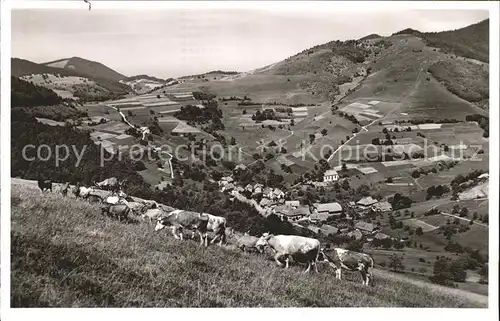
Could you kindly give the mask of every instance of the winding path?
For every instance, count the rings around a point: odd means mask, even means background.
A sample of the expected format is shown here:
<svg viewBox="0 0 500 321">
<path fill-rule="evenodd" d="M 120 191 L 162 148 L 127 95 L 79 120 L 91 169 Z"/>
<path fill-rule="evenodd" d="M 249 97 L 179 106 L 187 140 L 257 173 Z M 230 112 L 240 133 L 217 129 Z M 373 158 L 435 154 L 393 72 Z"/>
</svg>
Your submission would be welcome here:
<svg viewBox="0 0 500 321">
<path fill-rule="evenodd" d="M 163 150 L 150 142 L 148 142 L 148 146 L 153 147 L 153 148 L 156 152 L 163 153 L 167 154 L 170 158 L 168 159 L 172 180 L 174 177 L 174 172 L 172 164 L 172 161 L 173 155 Z M 113 109 L 118 112 L 121 116 L 124 122 L 130 127 L 135 129 L 135 126 L 130 123 L 127 119 L 123 112 L 118 109 L 117 107 L 113 106 L 105 105 Z M 146 126 L 146 129 L 141 128 L 142 138 L 142 140 L 145 140 L 145 136 L 149 133 L 149 130 Z"/>
</svg>

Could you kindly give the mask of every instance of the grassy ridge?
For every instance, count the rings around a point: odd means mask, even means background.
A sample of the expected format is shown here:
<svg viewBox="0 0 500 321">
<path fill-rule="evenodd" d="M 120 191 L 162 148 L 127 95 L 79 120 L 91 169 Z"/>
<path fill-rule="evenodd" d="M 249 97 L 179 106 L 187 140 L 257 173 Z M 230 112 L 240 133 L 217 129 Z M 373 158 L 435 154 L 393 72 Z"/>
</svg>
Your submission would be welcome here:
<svg viewBox="0 0 500 321">
<path fill-rule="evenodd" d="M 152 226 L 145 223 L 124 225 L 101 216 L 97 208 L 83 202 L 53 194 L 42 195 L 35 187 L 12 185 L 12 228 L 11 303 L 13 307 L 51 306 L 56 307 L 247 307 L 337 306 L 476 307 L 484 307 L 485 303 L 463 295 L 457 295 L 456 290 L 411 281 L 376 270 L 376 287 L 362 287 L 359 274 L 344 273 L 345 280 L 337 281 L 328 266 L 320 265 L 320 275 L 302 275 L 303 267 L 294 267 L 287 271 L 278 268 L 268 255 L 245 254 L 228 247 L 215 247 L 203 248 L 193 241 L 178 242 L 165 232 L 154 233 Z"/>
</svg>

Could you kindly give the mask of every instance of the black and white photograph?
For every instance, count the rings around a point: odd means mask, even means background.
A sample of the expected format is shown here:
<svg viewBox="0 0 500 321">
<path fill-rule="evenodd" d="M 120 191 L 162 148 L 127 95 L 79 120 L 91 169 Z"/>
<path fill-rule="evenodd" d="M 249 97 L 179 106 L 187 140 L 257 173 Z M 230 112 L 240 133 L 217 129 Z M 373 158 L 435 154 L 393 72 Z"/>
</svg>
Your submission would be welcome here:
<svg viewBox="0 0 500 321">
<path fill-rule="evenodd" d="M 10 1 L 2 20 L 2 176 L 2 311 L 13 317 L 22 308 L 449 308 L 498 317 L 498 3 L 484 2 L 420 2 L 404 4 L 391 2 L 246 2 L 142 2 L 72 1 Z M 323 310 L 324 317 L 350 320 L 369 317 L 371 310 Z M 398 318 L 416 318 L 420 310 L 400 311 Z"/>
</svg>

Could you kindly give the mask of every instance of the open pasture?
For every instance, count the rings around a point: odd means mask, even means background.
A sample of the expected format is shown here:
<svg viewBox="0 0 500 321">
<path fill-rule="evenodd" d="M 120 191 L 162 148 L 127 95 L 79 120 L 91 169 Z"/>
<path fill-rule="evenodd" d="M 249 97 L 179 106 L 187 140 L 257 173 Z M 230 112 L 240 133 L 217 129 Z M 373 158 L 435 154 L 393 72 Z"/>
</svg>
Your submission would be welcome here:
<svg viewBox="0 0 500 321">
<path fill-rule="evenodd" d="M 241 77 L 234 77 L 234 80 L 217 80 L 197 83 L 189 81 L 163 89 L 167 92 L 178 91 L 200 91 L 203 86 L 207 91 L 215 94 L 219 97 L 223 97 L 238 96 L 242 97 L 246 95 L 254 101 L 265 103 L 271 103 L 275 101 L 284 103 L 295 104 L 301 103 L 308 104 L 321 102 L 325 99 L 313 95 L 309 92 L 300 88 L 301 84 L 315 78 L 311 75 L 302 75 L 290 76 L 262 74 L 248 74 Z"/>
</svg>

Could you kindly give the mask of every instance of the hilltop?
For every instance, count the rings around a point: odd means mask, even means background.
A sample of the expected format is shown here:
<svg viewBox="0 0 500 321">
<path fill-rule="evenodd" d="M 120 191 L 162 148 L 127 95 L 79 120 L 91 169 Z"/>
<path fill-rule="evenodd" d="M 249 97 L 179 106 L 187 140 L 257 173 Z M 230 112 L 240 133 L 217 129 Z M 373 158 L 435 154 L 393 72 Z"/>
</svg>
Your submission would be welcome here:
<svg viewBox="0 0 500 321">
<path fill-rule="evenodd" d="M 127 77 L 99 62 L 92 61 L 78 57 L 72 57 L 68 58 L 59 59 L 54 61 L 44 63 L 42 64 L 46 66 L 68 70 L 72 70 L 77 72 L 80 74 L 92 77 L 114 81 L 124 80 Z"/>
<path fill-rule="evenodd" d="M 489 62 L 489 19 L 480 22 L 466 27 L 454 30 L 438 32 L 429 32 L 425 33 L 412 29 L 406 29 L 395 33 L 392 35 L 410 34 L 424 39 L 428 46 L 440 48 L 445 52 L 449 52 L 463 57 L 470 58 L 485 62 Z"/>
<path fill-rule="evenodd" d="M 48 65 L 35 63 L 27 60 L 16 58 L 11 58 L 11 75 L 55 91 L 60 97 L 66 98 L 77 99 L 83 101 L 88 100 L 92 101 L 99 100 L 115 99 L 130 92 L 130 87 L 117 81 L 106 78 L 99 78 L 102 73 L 92 74 L 85 74 L 70 68 L 65 68 L 53 67 Z"/>
<path fill-rule="evenodd" d="M 165 231 L 154 233 L 153 226 L 146 223 L 123 224 L 101 216 L 97 208 L 85 202 L 63 197 L 58 194 L 43 194 L 34 186 L 14 184 L 12 188 L 12 282 L 11 301 L 13 307 L 61 307 L 65 306 L 82 307 L 368 307 L 487 307 L 487 297 L 412 280 L 379 269 L 375 270 L 375 288 L 361 286 L 359 274 L 345 273 L 342 281 L 334 280 L 334 273 L 321 264 L 319 275 L 303 275 L 303 267 L 292 267 L 288 272 L 276 267 L 269 253 L 262 255 L 243 253 L 230 247 L 209 246 L 206 250 L 193 241 L 177 241 Z"/>
</svg>

